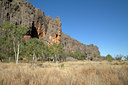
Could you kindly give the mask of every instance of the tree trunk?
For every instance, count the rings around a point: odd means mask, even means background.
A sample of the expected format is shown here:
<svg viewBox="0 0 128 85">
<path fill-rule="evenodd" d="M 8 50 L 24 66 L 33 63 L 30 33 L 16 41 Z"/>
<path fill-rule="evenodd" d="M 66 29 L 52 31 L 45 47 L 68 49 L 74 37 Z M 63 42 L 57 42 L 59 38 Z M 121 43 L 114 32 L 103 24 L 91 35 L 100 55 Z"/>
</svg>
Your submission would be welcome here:
<svg viewBox="0 0 128 85">
<path fill-rule="evenodd" d="M 56 64 L 56 53 L 55 56 L 55 61 L 54 61 Z"/>
<path fill-rule="evenodd" d="M 34 63 L 38 60 L 37 59 L 34 51 L 33 56 L 33 61 Z"/>
<path fill-rule="evenodd" d="M 33 63 L 34 61 L 34 52 L 33 54 Z"/>
<path fill-rule="evenodd" d="M 45 57 L 44 53 L 42 51 L 42 56 L 44 56 L 40 58 L 42 58 L 41 61 L 42 63 L 44 61 Z"/>
<path fill-rule="evenodd" d="M 55 62 L 55 58 L 53 54 L 53 62 Z"/>
<path fill-rule="evenodd" d="M 13 47 L 15 55 L 14 60 L 15 62 L 16 58 L 16 54 L 15 43 L 13 41 Z"/>
<path fill-rule="evenodd" d="M 17 53 L 16 64 L 18 64 L 19 52 L 20 45 L 18 40 L 18 44 Z"/>
<path fill-rule="evenodd" d="M 10 56 L 8 61 L 10 62 L 10 58 L 11 60 Z"/>
</svg>

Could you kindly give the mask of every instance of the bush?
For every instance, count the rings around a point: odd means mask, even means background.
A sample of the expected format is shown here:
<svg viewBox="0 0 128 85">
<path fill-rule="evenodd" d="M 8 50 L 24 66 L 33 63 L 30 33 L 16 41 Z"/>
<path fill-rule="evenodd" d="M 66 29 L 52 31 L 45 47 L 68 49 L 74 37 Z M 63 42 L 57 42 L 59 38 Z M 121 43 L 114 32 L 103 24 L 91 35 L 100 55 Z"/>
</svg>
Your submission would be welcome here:
<svg viewBox="0 0 128 85">
<path fill-rule="evenodd" d="M 81 52 L 77 51 L 73 53 L 70 52 L 69 55 L 70 56 L 76 59 L 83 60 L 86 58 L 84 56 Z"/>
<path fill-rule="evenodd" d="M 128 61 L 128 55 L 123 57 L 125 58 L 124 59 Z"/>
<path fill-rule="evenodd" d="M 65 67 L 64 66 L 64 64 L 61 64 L 61 68 Z"/>
<path fill-rule="evenodd" d="M 106 60 L 110 62 L 112 62 L 114 60 L 112 56 L 109 54 L 106 56 Z"/>
<path fill-rule="evenodd" d="M 115 58 L 115 60 L 121 61 L 122 59 L 122 55 L 117 55 Z"/>
</svg>

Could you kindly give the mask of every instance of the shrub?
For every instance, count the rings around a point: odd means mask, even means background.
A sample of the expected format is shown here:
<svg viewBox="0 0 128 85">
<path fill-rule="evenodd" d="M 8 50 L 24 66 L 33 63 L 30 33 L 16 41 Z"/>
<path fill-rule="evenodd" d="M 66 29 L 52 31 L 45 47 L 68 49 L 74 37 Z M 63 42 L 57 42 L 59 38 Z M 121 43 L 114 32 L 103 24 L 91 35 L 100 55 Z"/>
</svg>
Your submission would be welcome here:
<svg viewBox="0 0 128 85">
<path fill-rule="evenodd" d="M 128 61 L 128 55 L 123 57 L 125 58 L 124 59 Z"/>
<path fill-rule="evenodd" d="M 61 64 L 61 68 L 65 67 L 64 66 L 64 64 Z"/>
<path fill-rule="evenodd" d="M 121 61 L 122 59 L 122 57 L 121 56 L 117 56 L 116 58 L 115 56 L 115 60 Z"/>
<path fill-rule="evenodd" d="M 69 57 L 70 56 L 77 59 L 82 60 L 86 59 L 85 58 L 83 54 L 81 52 L 77 51 L 73 53 L 71 52 L 69 53 Z"/>
<path fill-rule="evenodd" d="M 112 62 L 114 60 L 112 56 L 109 54 L 106 56 L 106 60 L 110 62 Z"/>
</svg>

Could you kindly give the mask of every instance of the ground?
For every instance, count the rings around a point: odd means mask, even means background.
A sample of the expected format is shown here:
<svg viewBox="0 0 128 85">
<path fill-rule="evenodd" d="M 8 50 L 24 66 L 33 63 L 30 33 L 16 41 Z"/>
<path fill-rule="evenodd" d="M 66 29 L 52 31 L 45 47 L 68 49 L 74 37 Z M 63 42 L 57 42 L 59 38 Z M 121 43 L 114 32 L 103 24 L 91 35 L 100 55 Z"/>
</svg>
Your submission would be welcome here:
<svg viewBox="0 0 128 85">
<path fill-rule="evenodd" d="M 115 61 L 111 62 L 103 61 L 81 61 L 76 61 L 72 62 L 54 63 L 51 62 L 37 63 L 33 65 L 34 64 L 26 63 L 20 63 L 17 65 L 14 63 L 0 63 L 0 85 L 128 85 L 128 61 L 120 61 L 122 62 Z"/>
</svg>

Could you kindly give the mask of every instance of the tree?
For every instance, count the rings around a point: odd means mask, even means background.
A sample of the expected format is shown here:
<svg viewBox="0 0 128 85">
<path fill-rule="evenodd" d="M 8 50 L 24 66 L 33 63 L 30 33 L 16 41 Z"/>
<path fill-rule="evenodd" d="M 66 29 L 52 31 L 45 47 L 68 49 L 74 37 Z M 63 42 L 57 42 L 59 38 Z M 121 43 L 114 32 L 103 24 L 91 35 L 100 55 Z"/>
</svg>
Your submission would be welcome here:
<svg viewBox="0 0 128 85">
<path fill-rule="evenodd" d="M 36 62 L 37 58 L 41 57 L 45 57 L 46 52 L 45 54 L 46 51 L 45 50 L 45 46 L 43 42 L 38 40 L 39 39 L 34 38 L 32 39 L 31 39 L 26 43 L 23 53 L 24 56 L 27 56 L 27 58 L 32 59 L 33 59 L 34 62 Z"/>
<path fill-rule="evenodd" d="M 70 51 L 69 56 L 73 57 L 80 60 L 84 60 L 85 58 L 83 54 L 81 52 L 77 51 L 73 53 L 71 52 Z"/>
<path fill-rule="evenodd" d="M 49 47 L 49 54 L 50 56 L 53 60 L 53 62 L 56 62 L 58 59 L 60 62 L 62 54 L 64 50 L 63 51 L 63 47 L 59 44 L 54 43 L 53 45 Z"/>
<path fill-rule="evenodd" d="M 112 62 L 113 58 L 109 53 L 106 57 L 106 59 L 107 61 Z"/>
<path fill-rule="evenodd" d="M 9 56 L 6 54 L 8 52 L 5 45 L 6 45 L 5 39 L 0 37 L 0 57 L 1 63 L 4 58 L 5 60 L 5 56 Z"/>
<path fill-rule="evenodd" d="M 65 50 L 64 49 L 61 55 L 61 58 L 60 63 L 62 61 L 66 61 L 66 59 L 69 55 L 69 51 Z"/>
<path fill-rule="evenodd" d="M 8 58 L 10 62 L 10 59 L 12 56 L 14 52 L 13 51 L 13 46 L 12 42 L 11 33 L 12 29 L 11 31 L 12 26 L 13 25 L 11 25 L 7 22 L 6 22 L 1 26 L 0 35 L 0 55 L 2 58 L 3 59 L 7 60 L 5 59 Z"/>
<path fill-rule="evenodd" d="M 26 32 L 22 31 L 25 29 L 19 26 L 17 27 L 19 28 L 14 27 L 15 32 L 14 30 L 13 41 L 13 45 L 16 59 L 16 64 L 18 64 L 19 55 L 20 49 L 20 44 L 23 37 L 23 33 L 24 34 L 27 32 L 25 31 Z M 17 49 L 17 50 L 16 51 L 16 49 Z"/>
<path fill-rule="evenodd" d="M 83 54 L 81 52 L 77 51 L 74 53 L 74 57 L 78 59 L 83 60 L 85 59 Z"/>
<path fill-rule="evenodd" d="M 20 51 L 20 46 L 22 43 L 24 39 L 23 37 L 25 33 L 26 34 L 28 30 L 28 28 L 27 27 L 23 27 L 20 25 L 16 26 L 12 24 L 9 24 L 7 21 L 6 23 L 2 25 L 1 31 L 2 33 L 1 34 L 4 39 L 9 42 L 8 45 L 10 46 L 11 43 L 12 45 L 13 46 L 9 48 L 12 48 L 9 50 L 13 49 L 14 51 L 16 62 L 16 64 L 18 64 L 18 60 Z"/>
<path fill-rule="evenodd" d="M 123 57 L 125 58 L 124 59 L 127 61 L 128 61 L 128 55 Z"/>
<path fill-rule="evenodd" d="M 119 54 L 121 55 L 117 55 L 115 58 L 115 60 L 121 61 L 123 56 L 124 55 Z"/>
</svg>

